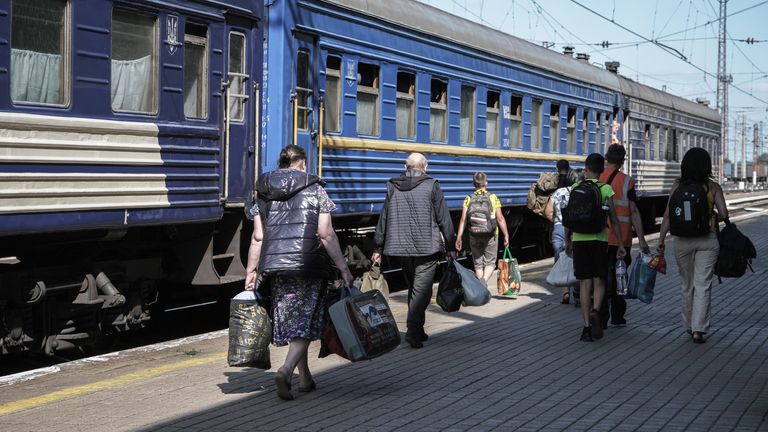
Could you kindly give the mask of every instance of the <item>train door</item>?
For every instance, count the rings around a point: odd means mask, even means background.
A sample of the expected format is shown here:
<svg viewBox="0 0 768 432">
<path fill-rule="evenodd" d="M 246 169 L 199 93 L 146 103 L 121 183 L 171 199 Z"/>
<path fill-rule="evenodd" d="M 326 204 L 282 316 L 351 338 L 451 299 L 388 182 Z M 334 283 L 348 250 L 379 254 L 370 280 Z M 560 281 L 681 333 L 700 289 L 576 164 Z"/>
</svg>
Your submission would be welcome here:
<svg viewBox="0 0 768 432">
<path fill-rule="evenodd" d="M 255 160 L 258 147 L 255 142 L 257 136 L 254 129 L 259 123 L 255 117 L 257 109 L 253 96 L 259 87 L 253 85 L 260 76 L 251 76 L 255 60 L 254 49 L 251 45 L 255 31 L 254 27 L 242 25 L 228 25 L 226 40 L 226 74 L 223 98 L 225 102 L 224 117 L 225 136 L 222 155 L 223 198 L 228 206 L 240 206 L 247 200 L 247 194 L 253 184 L 253 173 L 248 167 L 256 167 Z"/>
<path fill-rule="evenodd" d="M 318 52 L 314 37 L 298 34 L 295 40 L 293 80 L 293 117 L 294 121 L 293 130 L 293 142 L 304 148 L 307 154 L 307 171 L 318 173 L 318 155 L 320 112 L 318 89 Z"/>
</svg>

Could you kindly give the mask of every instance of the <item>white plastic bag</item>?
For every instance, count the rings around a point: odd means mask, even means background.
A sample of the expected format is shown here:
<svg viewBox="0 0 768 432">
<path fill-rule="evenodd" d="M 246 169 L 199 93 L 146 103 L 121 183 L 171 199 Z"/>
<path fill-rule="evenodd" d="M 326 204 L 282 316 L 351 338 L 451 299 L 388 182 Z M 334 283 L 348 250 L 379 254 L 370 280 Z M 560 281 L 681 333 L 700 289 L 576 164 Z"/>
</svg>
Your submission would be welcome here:
<svg viewBox="0 0 768 432">
<path fill-rule="evenodd" d="M 552 268 L 545 281 L 550 285 L 558 287 L 566 287 L 574 285 L 578 282 L 574 274 L 573 263 L 573 259 L 564 252 L 561 252 L 557 261 Z"/>
</svg>

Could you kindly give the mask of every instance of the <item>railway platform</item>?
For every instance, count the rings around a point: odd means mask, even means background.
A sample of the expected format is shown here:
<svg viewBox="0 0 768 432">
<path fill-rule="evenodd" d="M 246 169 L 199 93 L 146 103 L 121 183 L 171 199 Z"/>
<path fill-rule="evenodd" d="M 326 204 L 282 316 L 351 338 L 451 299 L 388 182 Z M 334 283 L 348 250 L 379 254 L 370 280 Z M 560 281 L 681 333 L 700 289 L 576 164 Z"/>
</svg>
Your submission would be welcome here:
<svg viewBox="0 0 768 432">
<path fill-rule="evenodd" d="M 317 343 L 312 344 L 311 364 L 318 387 L 314 393 L 295 393 L 296 399 L 287 403 L 277 398 L 273 374 L 285 356 L 285 348 L 272 348 L 272 371 L 226 366 L 227 330 L 148 347 L 139 348 L 3 378 L 0 382 L 0 431 L 315 431 L 319 430 L 392 431 L 588 430 L 593 431 L 679 430 L 750 431 L 768 430 L 768 292 L 766 284 L 767 214 L 759 213 L 740 216 L 737 225 L 751 237 L 759 253 L 752 273 L 713 286 L 712 330 L 704 345 L 694 344 L 681 326 L 679 280 L 670 244 L 667 275 L 658 275 L 654 302 L 648 305 L 630 299 L 626 327 L 609 327 L 603 339 L 592 343 L 579 342 L 581 324 L 578 308 L 560 304 L 560 290 L 548 287 L 543 281 L 552 259 L 523 265 L 523 294 L 516 300 L 494 298 L 487 306 L 462 308 L 458 313 L 445 314 L 434 303 L 429 307 L 426 330 L 430 337 L 423 349 L 415 350 L 405 345 L 379 358 L 353 364 L 335 356 L 317 360 Z M 389 301 L 404 330 L 406 293 L 394 293 Z"/>
</svg>

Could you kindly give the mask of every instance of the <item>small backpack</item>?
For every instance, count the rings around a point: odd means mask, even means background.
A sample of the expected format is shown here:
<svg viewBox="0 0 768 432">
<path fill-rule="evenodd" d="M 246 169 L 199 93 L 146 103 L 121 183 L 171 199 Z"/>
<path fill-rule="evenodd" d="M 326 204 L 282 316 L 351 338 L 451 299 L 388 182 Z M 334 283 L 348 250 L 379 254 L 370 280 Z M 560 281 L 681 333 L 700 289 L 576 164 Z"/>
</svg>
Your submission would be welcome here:
<svg viewBox="0 0 768 432">
<path fill-rule="evenodd" d="M 494 212 L 492 203 L 488 193 L 473 193 L 470 197 L 467 210 L 467 220 L 470 235 L 475 236 L 491 236 L 495 234 L 497 223 Z"/>
<path fill-rule="evenodd" d="M 756 258 L 756 250 L 751 240 L 738 230 L 736 226 L 726 219 L 726 225 L 718 236 L 720 247 L 714 273 L 719 277 L 740 277 L 744 275 L 748 266 L 754 272 L 751 266 L 751 260 Z"/>
<path fill-rule="evenodd" d="M 600 189 L 603 185 L 602 183 L 590 181 L 582 181 L 574 186 L 570 192 L 567 206 L 562 209 L 562 221 L 564 226 L 577 233 L 600 233 L 607 225 L 607 216 L 606 211 L 603 207 L 602 196 Z"/>
<path fill-rule="evenodd" d="M 551 195 L 559 186 L 560 177 L 557 172 L 547 172 L 543 173 L 540 173 L 538 180 L 536 182 L 532 183 L 527 196 L 527 207 L 535 214 L 544 217 L 544 210 Z"/>
<path fill-rule="evenodd" d="M 681 183 L 671 196 L 668 203 L 670 230 L 671 234 L 680 237 L 696 237 L 708 235 L 710 231 L 710 225 L 711 211 L 709 206 L 707 194 L 708 190 L 703 184 L 698 182 L 687 181 Z"/>
</svg>

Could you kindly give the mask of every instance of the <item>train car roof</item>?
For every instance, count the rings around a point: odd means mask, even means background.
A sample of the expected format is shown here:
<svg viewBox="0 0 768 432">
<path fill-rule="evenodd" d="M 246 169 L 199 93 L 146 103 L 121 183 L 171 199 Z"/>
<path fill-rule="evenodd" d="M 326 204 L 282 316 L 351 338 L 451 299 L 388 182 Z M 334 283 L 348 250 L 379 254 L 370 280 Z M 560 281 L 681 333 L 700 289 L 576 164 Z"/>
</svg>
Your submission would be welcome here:
<svg viewBox="0 0 768 432">
<path fill-rule="evenodd" d="M 327 0 L 327 2 L 423 33 L 432 35 L 507 59 L 523 63 L 570 78 L 622 93 L 627 96 L 664 106 L 673 107 L 687 113 L 705 118 L 720 121 L 717 112 L 707 107 L 629 80 L 619 75 L 516 37 L 444 11 L 430 5 L 413 0 L 392 0 L 382 1 L 360 0 Z"/>
<path fill-rule="evenodd" d="M 709 107 L 662 91 L 646 85 L 640 84 L 625 77 L 619 76 L 622 94 L 635 98 L 662 106 L 668 106 L 680 111 L 712 121 L 717 122 L 721 120 L 718 111 Z"/>
</svg>

